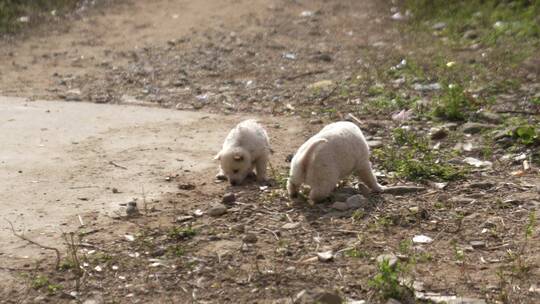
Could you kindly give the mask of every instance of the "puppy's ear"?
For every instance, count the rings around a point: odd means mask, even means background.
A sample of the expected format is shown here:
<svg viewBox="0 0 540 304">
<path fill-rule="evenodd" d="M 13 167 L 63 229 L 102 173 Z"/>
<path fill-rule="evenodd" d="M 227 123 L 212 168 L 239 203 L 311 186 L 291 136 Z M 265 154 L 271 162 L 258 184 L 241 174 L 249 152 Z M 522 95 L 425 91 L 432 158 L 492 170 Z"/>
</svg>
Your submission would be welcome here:
<svg viewBox="0 0 540 304">
<path fill-rule="evenodd" d="M 235 161 L 243 161 L 244 159 L 243 155 L 237 154 L 235 154 L 233 158 Z"/>
<path fill-rule="evenodd" d="M 219 152 L 215 155 L 213 159 L 216 160 L 220 160 L 221 158 L 221 151 Z"/>
</svg>

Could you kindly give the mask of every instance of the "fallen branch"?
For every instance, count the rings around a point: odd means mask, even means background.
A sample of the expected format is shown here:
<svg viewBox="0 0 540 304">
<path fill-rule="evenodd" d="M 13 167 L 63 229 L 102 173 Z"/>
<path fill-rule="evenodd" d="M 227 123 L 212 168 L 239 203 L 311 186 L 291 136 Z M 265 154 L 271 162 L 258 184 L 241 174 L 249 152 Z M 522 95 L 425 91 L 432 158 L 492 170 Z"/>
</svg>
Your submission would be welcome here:
<svg viewBox="0 0 540 304">
<path fill-rule="evenodd" d="M 362 122 L 356 117 L 351 113 L 348 113 L 344 118 L 344 120 L 354 122 L 359 125 L 362 125 Z"/>
<path fill-rule="evenodd" d="M 267 231 L 273 234 L 277 241 L 278 241 L 280 240 L 277 234 L 275 233 L 277 232 L 275 232 L 270 229 L 266 228 L 262 228 L 262 229 Z"/>
<path fill-rule="evenodd" d="M 303 77 L 318 74 L 325 72 L 324 70 L 313 70 L 315 71 L 310 71 L 306 72 L 291 76 L 285 78 L 285 79 L 290 80 L 294 80 Z"/>
<path fill-rule="evenodd" d="M 110 164 L 114 166 L 122 169 L 126 170 L 129 168 L 119 165 L 112 161 L 109 161 L 109 165 Z"/>
<path fill-rule="evenodd" d="M 423 187 L 402 185 L 404 186 L 389 186 L 384 189 L 382 193 L 385 193 L 395 195 L 399 195 L 418 192 L 425 190 L 425 188 Z"/>
<path fill-rule="evenodd" d="M 514 114 L 531 115 L 535 115 L 540 114 L 540 112 L 523 111 L 521 110 L 497 110 L 496 113 L 501 114 Z"/>
<path fill-rule="evenodd" d="M 79 189 L 94 188 L 100 188 L 97 186 L 75 186 L 73 187 L 69 187 L 69 189 Z"/>
<path fill-rule="evenodd" d="M 337 85 L 335 86 L 334 87 L 334 88 L 322 97 L 321 98 L 319 101 L 320 104 L 321 102 L 321 104 L 325 102 L 330 96 L 334 94 L 334 93 L 338 88 L 339 86 Z"/>
<path fill-rule="evenodd" d="M 61 258 L 60 251 L 56 248 L 43 245 L 39 243 L 28 238 L 22 234 L 18 234 L 15 230 L 13 225 L 11 221 L 7 220 L 6 220 L 9 224 L 11 228 L 13 235 L 31 244 L 41 247 L 41 248 L 53 251 L 56 253 L 56 263 L 55 268 L 58 269 L 60 264 Z"/>
</svg>

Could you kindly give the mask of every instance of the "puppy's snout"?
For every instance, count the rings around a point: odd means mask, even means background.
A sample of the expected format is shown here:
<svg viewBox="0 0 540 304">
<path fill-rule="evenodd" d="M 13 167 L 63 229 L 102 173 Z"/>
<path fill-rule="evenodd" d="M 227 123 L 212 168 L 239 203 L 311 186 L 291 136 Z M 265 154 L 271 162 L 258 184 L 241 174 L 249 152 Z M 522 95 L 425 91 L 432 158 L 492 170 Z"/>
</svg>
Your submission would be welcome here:
<svg viewBox="0 0 540 304">
<path fill-rule="evenodd" d="M 236 186 L 238 184 L 237 181 L 231 180 L 230 183 L 232 186 Z"/>
</svg>

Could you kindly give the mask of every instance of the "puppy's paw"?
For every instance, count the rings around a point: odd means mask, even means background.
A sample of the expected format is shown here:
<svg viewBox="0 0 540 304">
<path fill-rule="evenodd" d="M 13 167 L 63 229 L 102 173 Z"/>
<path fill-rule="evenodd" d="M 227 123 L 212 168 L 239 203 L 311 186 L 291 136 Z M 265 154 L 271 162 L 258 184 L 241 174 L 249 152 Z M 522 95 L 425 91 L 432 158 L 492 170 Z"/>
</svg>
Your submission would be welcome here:
<svg viewBox="0 0 540 304">
<path fill-rule="evenodd" d="M 215 179 L 221 181 L 227 181 L 227 179 L 226 175 L 225 175 L 222 173 L 218 173 L 217 175 L 216 173 Z"/>
</svg>

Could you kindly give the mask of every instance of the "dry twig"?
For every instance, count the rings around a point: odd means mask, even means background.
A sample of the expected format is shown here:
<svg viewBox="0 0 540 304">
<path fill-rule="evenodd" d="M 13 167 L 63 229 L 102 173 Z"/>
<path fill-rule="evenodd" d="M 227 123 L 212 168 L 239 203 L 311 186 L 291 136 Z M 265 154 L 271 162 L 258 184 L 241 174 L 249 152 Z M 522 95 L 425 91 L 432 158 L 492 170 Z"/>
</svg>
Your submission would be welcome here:
<svg viewBox="0 0 540 304">
<path fill-rule="evenodd" d="M 56 248 L 48 246 L 43 245 L 35 241 L 28 238 L 22 234 L 18 234 L 15 230 L 13 225 L 11 221 L 7 220 L 6 220 L 9 224 L 11 228 L 13 235 L 31 244 L 41 247 L 41 248 L 53 251 L 56 253 L 56 261 L 55 268 L 58 269 L 60 264 L 61 259 L 61 255 L 59 250 Z"/>
</svg>

